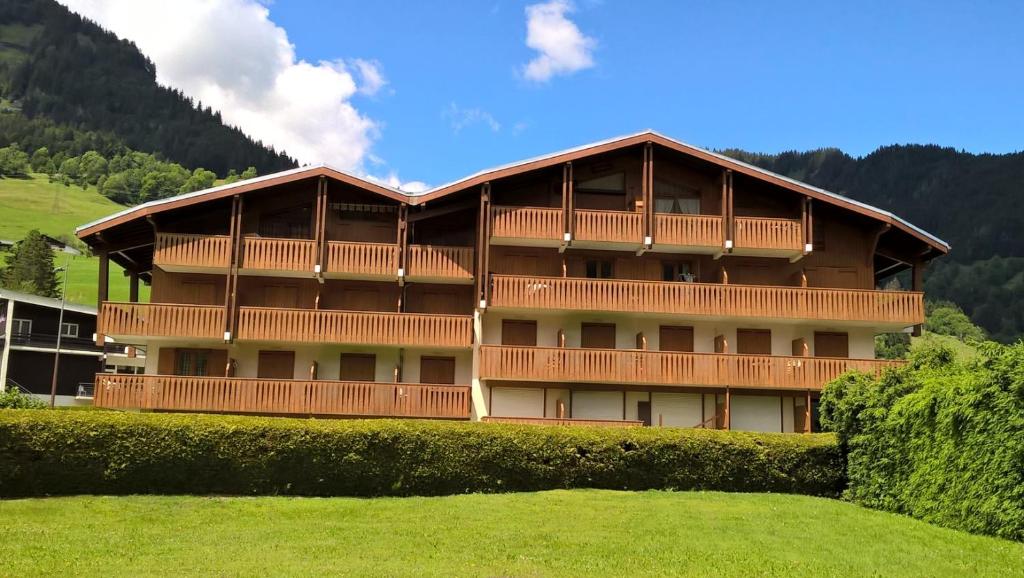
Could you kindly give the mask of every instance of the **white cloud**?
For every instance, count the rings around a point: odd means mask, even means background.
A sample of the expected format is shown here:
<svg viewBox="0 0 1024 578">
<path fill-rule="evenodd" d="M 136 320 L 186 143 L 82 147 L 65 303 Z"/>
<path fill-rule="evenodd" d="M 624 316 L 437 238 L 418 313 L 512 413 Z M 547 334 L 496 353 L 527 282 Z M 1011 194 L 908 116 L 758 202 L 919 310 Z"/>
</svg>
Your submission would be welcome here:
<svg viewBox="0 0 1024 578">
<path fill-rule="evenodd" d="M 60 0 L 64 5 L 134 43 L 157 65 L 157 80 L 221 112 L 225 122 L 237 126 L 252 137 L 283 150 L 303 163 L 327 162 L 346 170 L 361 171 L 379 132 L 377 122 L 360 112 L 350 101 L 356 94 L 374 95 L 386 84 L 377 61 L 352 58 L 312 63 L 298 59 L 285 30 L 270 20 L 268 9 L 256 0 L 177 0 L 173 2 L 133 0 Z"/>
<path fill-rule="evenodd" d="M 501 129 L 501 125 L 490 113 L 479 108 L 461 108 L 455 102 L 451 102 L 447 108 L 442 111 L 442 117 L 448 119 L 454 132 L 459 133 L 464 128 L 479 123 L 488 126 L 493 132 L 497 132 Z"/>
<path fill-rule="evenodd" d="M 527 79 L 539 82 L 545 82 L 557 75 L 566 75 L 594 66 L 593 53 L 597 43 L 594 38 L 584 35 L 576 25 L 565 16 L 575 10 L 570 0 L 552 0 L 548 2 L 526 6 L 527 26 L 526 45 L 540 53 L 525 65 L 522 72 Z"/>
<path fill-rule="evenodd" d="M 376 176 L 369 174 L 364 175 L 366 179 L 378 183 L 389 186 L 407 193 L 419 193 L 427 190 L 431 188 L 427 183 L 420 181 L 411 181 L 403 182 L 394 171 L 384 177 Z"/>
</svg>

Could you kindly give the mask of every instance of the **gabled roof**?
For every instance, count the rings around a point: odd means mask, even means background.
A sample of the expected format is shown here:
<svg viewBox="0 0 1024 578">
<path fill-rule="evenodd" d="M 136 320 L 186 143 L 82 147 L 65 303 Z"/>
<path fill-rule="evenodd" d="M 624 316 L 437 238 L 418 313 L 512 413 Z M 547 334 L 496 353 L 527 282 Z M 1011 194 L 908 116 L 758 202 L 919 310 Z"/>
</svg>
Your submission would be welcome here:
<svg viewBox="0 0 1024 578">
<path fill-rule="evenodd" d="M 651 129 L 636 133 L 599 141 L 560 151 L 483 170 L 457 180 L 417 193 L 405 192 L 323 164 L 303 167 L 142 204 L 78 227 L 75 232 L 82 238 L 127 221 L 180 207 L 317 176 L 326 176 L 410 205 L 420 204 L 497 179 L 557 165 L 569 161 L 651 142 L 667 148 L 796 192 L 873 218 L 902 230 L 920 239 L 942 253 L 949 252 L 950 246 L 946 242 L 890 212 L 755 166 L 712 151 L 670 138 Z"/>
<path fill-rule="evenodd" d="M 32 294 L 0 288 L 0 299 L 23 303 L 27 303 L 39 306 L 57 309 L 61 308 L 61 300 L 57 298 L 44 297 Z M 64 303 L 64 310 L 96 316 L 98 310 L 94 307 L 66 302 Z"/>
</svg>

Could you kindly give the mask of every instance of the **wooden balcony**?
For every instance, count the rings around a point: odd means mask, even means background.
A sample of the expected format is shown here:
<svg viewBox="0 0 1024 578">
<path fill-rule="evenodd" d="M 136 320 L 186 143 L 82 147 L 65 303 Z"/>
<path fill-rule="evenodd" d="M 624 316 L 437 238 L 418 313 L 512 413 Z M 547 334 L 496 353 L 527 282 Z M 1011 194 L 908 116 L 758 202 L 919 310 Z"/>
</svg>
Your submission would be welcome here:
<svg viewBox="0 0 1024 578">
<path fill-rule="evenodd" d="M 614 420 L 592 419 L 558 418 L 509 417 L 501 416 L 487 416 L 482 418 L 483 422 L 525 425 L 570 426 L 591 427 L 605 427 L 618 428 L 643 427 L 644 422 L 633 420 Z"/>
<path fill-rule="evenodd" d="M 470 418 L 470 390 L 468 386 L 261 379 L 117 374 L 97 374 L 95 380 L 94 406 L 106 408 L 175 411 L 313 416 L 359 416 L 464 419 Z"/>
<path fill-rule="evenodd" d="M 238 340 L 308 343 L 332 343 L 402 346 L 423 346 L 443 348 L 466 348 L 472 345 L 472 316 L 378 312 L 242 307 L 239 311 Z"/>
<path fill-rule="evenodd" d="M 722 250 L 724 244 L 723 227 L 723 220 L 722 216 L 704 215 L 672 214 L 656 213 L 654 220 L 654 239 L 655 247 L 664 246 L 692 250 L 699 252 L 718 252 Z"/>
<path fill-rule="evenodd" d="M 249 237 L 244 237 L 242 245 L 243 249 L 240 267 L 249 272 L 300 272 L 312 276 L 316 261 L 316 242 L 308 239 L 296 239 Z"/>
<path fill-rule="evenodd" d="M 455 282 L 471 282 L 473 278 L 473 267 L 474 249 L 470 247 L 427 245 L 409 245 L 408 250 L 407 276 L 414 281 Z"/>
<path fill-rule="evenodd" d="M 481 349 L 481 379 L 552 382 L 557 383 L 590 383 L 680 386 L 701 386 L 778 389 L 817 390 L 849 370 L 858 370 L 878 375 L 885 369 L 902 365 L 902 361 L 698 353 L 659 352 L 654 351 L 531 347 L 483 345 Z"/>
<path fill-rule="evenodd" d="M 225 307 L 219 306 L 169 304 L 104 302 L 100 309 L 97 327 L 98 334 L 119 338 L 146 337 L 177 337 L 197 339 L 223 340 L 225 324 Z"/>
<path fill-rule="evenodd" d="M 397 278 L 399 252 L 399 248 L 397 244 L 328 241 L 325 277 L 343 277 L 373 279 L 393 279 Z"/>
<path fill-rule="evenodd" d="M 536 277 L 493 275 L 490 306 L 495 308 L 568 311 L 606 312 L 611 311 L 647 314 L 665 314 L 699 318 L 753 318 L 765 320 L 823 320 L 853 322 L 872 327 L 899 328 L 922 323 L 924 318 L 923 294 L 919 292 L 686 283 L 555 277 Z"/>
<path fill-rule="evenodd" d="M 801 220 L 795 219 L 735 217 L 735 228 L 734 253 L 773 256 L 801 255 L 804 248 L 803 230 Z"/>
<path fill-rule="evenodd" d="M 496 244 L 534 246 L 557 246 L 563 238 L 562 208 L 495 206 L 491 210 L 491 230 L 492 242 Z"/>
<path fill-rule="evenodd" d="M 209 270 L 223 270 L 229 266 L 231 241 L 230 237 L 225 235 L 182 234 L 162 233 L 156 233 L 153 257 L 153 264 L 167 271 Z"/>
<path fill-rule="evenodd" d="M 575 213 L 574 243 L 586 245 L 590 243 L 612 243 L 628 245 L 632 248 L 644 245 L 644 235 L 643 214 L 635 211 L 610 211 L 577 209 Z"/>
</svg>

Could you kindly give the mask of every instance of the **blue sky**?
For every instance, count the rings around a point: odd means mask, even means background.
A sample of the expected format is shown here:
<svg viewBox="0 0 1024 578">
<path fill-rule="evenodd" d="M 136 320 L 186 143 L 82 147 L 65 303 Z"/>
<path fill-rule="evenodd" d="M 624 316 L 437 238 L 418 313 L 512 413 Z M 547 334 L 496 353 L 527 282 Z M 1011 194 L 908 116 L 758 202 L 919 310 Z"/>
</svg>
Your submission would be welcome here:
<svg viewBox="0 0 1024 578">
<path fill-rule="evenodd" d="M 1024 132 L 1024 2 L 640 2 L 579 0 L 561 13 L 586 41 L 586 63 L 541 81 L 524 77 L 524 66 L 539 53 L 527 45 L 527 7 L 535 2 L 345 2 L 278 0 L 266 6 L 269 21 L 286 32 L 297 62 L 345 62 L 358 83 L 367 81 L 356 74 L 353 58 L 371 63 L 387 84 L 345 96 L 345 102 L 372 123 L 367 145 L 351 156 L 366 173 L 400 172 L 402 180 L 418 179 L 434 185 L 489 166 L 647 128 L 708 148 L 736 147 L 764 152 L 835 146 L 858 156 L 892 143 L 937 143 L 976 152 L 1021 151 Z M 120 34 L 130 36 L 132 28 L 100 21 Z"/>
</svg>

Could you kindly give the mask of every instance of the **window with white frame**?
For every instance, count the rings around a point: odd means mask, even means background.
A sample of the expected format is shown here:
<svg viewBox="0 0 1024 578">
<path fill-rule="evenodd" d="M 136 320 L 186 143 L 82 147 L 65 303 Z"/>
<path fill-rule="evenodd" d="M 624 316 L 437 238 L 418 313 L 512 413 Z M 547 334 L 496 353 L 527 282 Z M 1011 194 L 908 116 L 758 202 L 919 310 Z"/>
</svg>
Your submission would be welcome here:
<svg viewBox="0 0 1024 578">
<path fill-rule="evenodd" d="M 76 323 L 69 323 L 65 322 L 61 324 L 61 337 L 76 338 L 79 336 L 79 325 Z"/>
<path fill-rule="evenodd" d="M 12 333 L 15 335 L 22 335 L 26 336 L 32 334 L 32 320 L 26 319 L 18 319 L 16 318 L 12 320 Z"/>
</svg>

